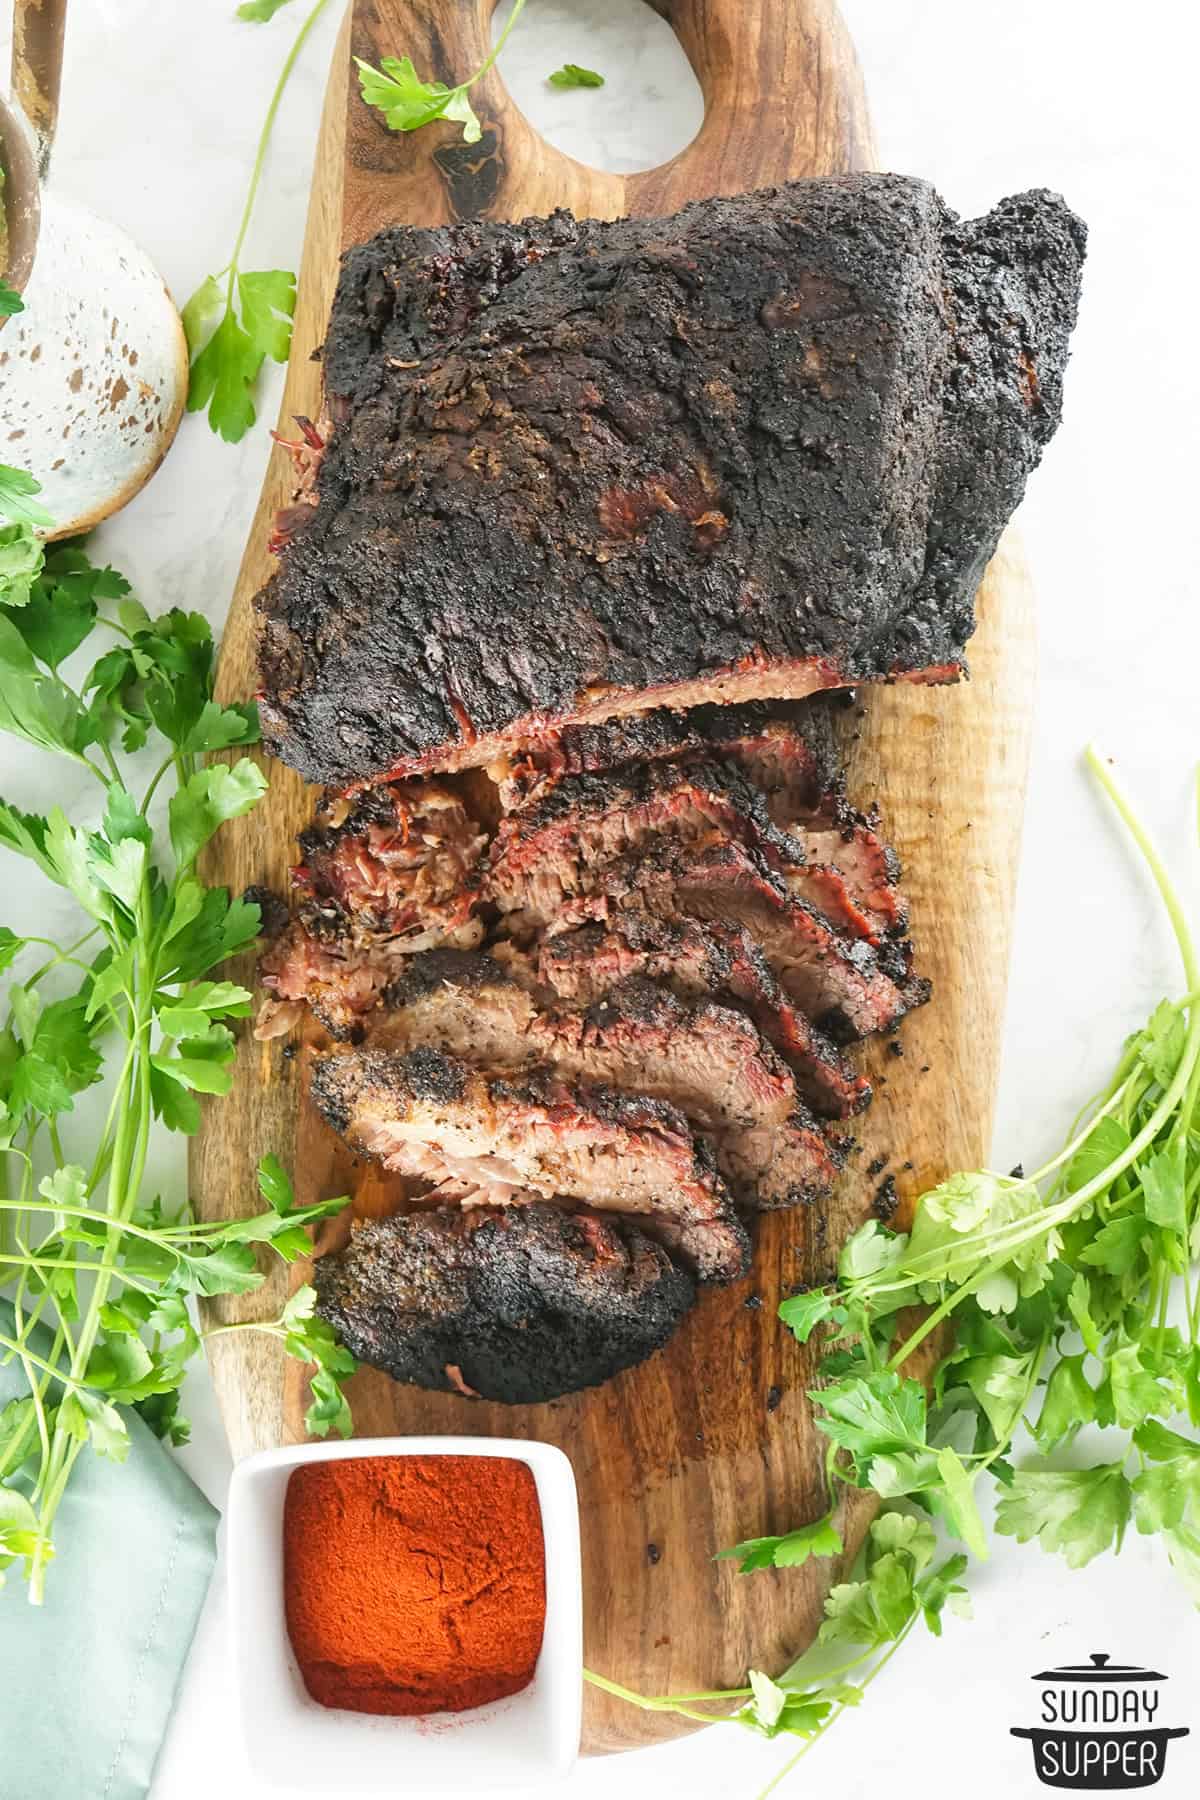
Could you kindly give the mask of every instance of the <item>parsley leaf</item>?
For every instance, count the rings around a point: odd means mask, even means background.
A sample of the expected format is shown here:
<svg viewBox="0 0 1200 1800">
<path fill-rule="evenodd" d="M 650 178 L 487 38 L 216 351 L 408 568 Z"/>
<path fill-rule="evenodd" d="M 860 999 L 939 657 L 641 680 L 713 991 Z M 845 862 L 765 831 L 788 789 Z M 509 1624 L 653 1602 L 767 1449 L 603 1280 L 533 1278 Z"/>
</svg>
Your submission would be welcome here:
<svg viewBox="0 0 1200 1800">
<path fill-rule="evenodd" d="M 1184 1017 L 1178 1006 L 1164 1000 L 1157 1007 L 1142 1032 L 1136 1034 L 1135 1043 L 1139 1059 L 1162 1088 L 1167 1088 L 1185 1051 L 1186 1041 L 1186 1029 Z"/>
<path fill-rule="evenodd" d="M 1131 1508 L 1131 1492 L 1122 1461 L 1079 1470 L 1063 1471 L 1018 1470 L 1010 1488 L 999 1498 L 995 1529 L 1024 1543 L 1036 1537 L 1045 1551 L 1062 1553 L 1070 1568 L 1079 1568 L 1109 1548 L 1119 1549 Z"/>
<path fill-rule="evenodd" d="M 115 1407 L 109 1402 L 81 1387 L 74 1387 L 64 1397 L 57 1413 L 57 1426 L 66 1434 L 83 1442 L 89 1442 L 94 1450 L 103 1457 L 114 1462 L 123 1462 L 127 1457 L 130 1445 L 127 1427 Z"/>
<path fill-rule="evenodd" d="M 92 1027 L 87 1020 L 84 1002 L 78 997 L 53 1003 L 40 1010 L 35 1019 L 27 1016 L 22 1034 L 24 1042 L 7 1095 L 7 1107 L 17 1115 L 27 1109 L 50 1119 L 73 1109 L 73 1095 L 98 1080 L 102 1058 L 94 1042 Z M 17 1006 L 23 990 L 13 988 L 9 994 L 10 1005 Z"/>
<path fill-rule="evenodd" d="M 24 310 L 24 303 L 19 294 L 7 283 L 0 279 L 0 317 L 14 316 Z"/>
<path fill-rule="evenodd" d="M 1132 1429 L 1153 1414 L 1169 1414 L 1174 1411 L 1181 1397 L 1173 1384 L 1161 1381 L 1154 1372 L 1146 1367 L 1141 1346 L 1127 1341 L 1118 1345 L 1106 1358 L 1107 1368 L 1114 1409 L 1115 1422 L 1124 1429 Z"/>
<path fill-rule="evenodd" d="M 850 1455 L 854 1479 L 859 1486 L 869 1484 L 876 1458 L 891 1458 L 895 1452 L 926 1451 L 926 1395 L 921 1383 L 891 1371 L 880 1371 L 834 1384 L 809 1395 L 823 1410 L 815 1422 L 821 1430 Z M 890 1476 L 897 1465 L 888 1460 L 885 1464 Z"/>
<path fill-rule="evenodd" d="M 48 822 L 45 816 L 23 812 L 0 799 L 0 845 L 30 859 L 53 880 L 58 880 L 58 875 L 46 849 Z"/>
<path fill-rule="evenodd" d="M 1182 1234 L 1187 1230 L 1188 1222 L 1185 1189 L 1187 1176 L 1185 1139 L 1176 1136 L 1163 1148 L 1137 1166 L 1143 1188 L 1146 1216 L 1151 1223 Z"/>
<path fill-rule="evenodd" d="M 817 1325 L 827 1320 L 836 1323 L 846 1319 L 845 1309 L 838 1306 L 835 1295 L 826 1290 L 814 1289 L 787 1298 L 779 1305 L 779 1317 L 801 1343 L 807 1343 Z"/>
<path fill-rule="evenodd" d="M 1083 1372 L 1084 1356 L 1060 1357 L 1047 1381 L 1040 1414 L 1035 1428 L 1038 1444 L 1044 1450 L 1049 1450 L 1060 1444 L 1069 1444 L 1083 1426 L 1094 1421 L 1096 1414 L 1096 1395 Z"/>
<path fill-rule="evenodd" d="M 252 1009 L 252 996 L 247 989 L 229 982 L 200 981 L 190 985 L 178 997 L 164 999 L 157 1009 L 160 1027 L 165 1035 L 177 1038 L 190 1037 L 202 1034 L 207 1030 L 212 1019 L 248 1016 Z"/>
<path fill-rule="evenodd" d="M 41 484 L 25 471 L 11 466 L 0 464 L 0 514 L 11 521 L 20 522 L 33 526 L 51 527 L 54 522 L 52 516 L 32 497 L 41 491 Z"/>
<path fill-rule="evenodd" d="M 19 522 L 0 527 L 0 602 L 5 608 L 24 609 L 29 603 L 35 582 L 40 574 L 45 560 L 42 542 L 31 525 Z"/>
<path fill-rule="evenodd" d="M 571 62 L 568 62 L 547 77 L 548 84 L 561 89 L 586 88 L 599 88 L 605 85 L 604 78 L 596 72 Z"/>
<path fill-rule="evenodd" d="M 62 752 L 77 759 L 76 730 L 79 714 L 78 696 L 39 669 L 11 615 L 0 610 L 0 728 L 40 749 Z"/>
<path fill-rule="evenodd" d="M 211 1024 L 204 1032 L 180 1041 L 177 1053 L 155 1052 L 151 1057 L 152 1068 L 188 1089 L 206 1094 L 227 1094 L 232 1086 L 232 1069 L 236 1048 L 232 1033 L 223 1025 Z"/>
<path fill-rule="evenodd" d="M 825 1601 L 825 1620 L 820 1629 L 819 1642 L 879 1647 L 896 1639 L 912 1619 L 917 1608 L 915 1582 L 933 1558 L 936 1542 L 931 1526 L 897 1513 L 884 1513 L 869 1529 L 864 1579 L 833 1586 Z"/>
<path fill-rule="evenodd" d="M 247 812 L 256 804 L 266 790 L 267 783 L 262 771 L 247 757 L 231 766 L 223 763 L 210 764 L 199 770 L 172 796 L 169 807 L 170 836 L 178 862 L 185 869 L 191 866 L 199 852 L 222 824 Z"/>
<path fill-rule="evenodd" d="M 291 3 L 291 0 L 244 0 L 236 9 L 236 17 L 241 20 L 253 22 L 269 22 L 279 10 Z"/>
<path fill-rule="evenodd" d="M 738 1558 L 738 1572 L 744 1574 L 763 1568 L 801 1566 L 813 1556 L 821 1557 L 839 1555 L 845 1546 L 829 1515 L 789 1533 L 747 1540 L 731 1548 L 717 1553 L 717 1560 Z"/>
<path fill-rule="evenodd" d="M 113 569 L 94 567 L 76 543 L 53 546 L 43 553 L 39 545 L 36 574 L 24 603 L 9 615 L 35 659 L 54 670 L 83 643 L 97 621 L 99 601 L 119 599 L 128 593 L 128 584 Z M 0 596 L 13 608 L 14 600 L 4 593 L 0 578 Z"/>
<path fill-rule="evenodd" d="M 494 48 L 474 74 L 455 87 L 420 78 L 409 56 L 383 58 L 379 69 L 355 56 L 362 100 L 379 111 L 390 129 L 402 132 L 415 131 L 444 117 L 460 124 L 466 144 L 480 141 L 481 126 L 468 98 L 468 91 L 488 71 L 499 56 L 524 6 L 525 0 L 517 0 Z"/>
<path fill-rule="evenodd" d="M 260 909 L 256 903 L 230 898 L 227 890 L 220 888 L 205 889 L 192 878 L 177 883 L 172 911 L 165 936 L 164 961 L 160 976 L 161 982 L 194 980 L 256 939 L 260 926 Z"/>
<path fill-rule="evenodd" d="M 207 410 L 212 429 L 228 442 L 238 442 L 256 420 L 253 392 L 265 359 L 287 362 L 295 301 L 295 276 L 287 271 L 277 270 L 235 275 L 215 324 L 211 324 L 213 294 L 221 291 L 211 276 L 185 306 L 182 313 L 191 361 L 187 408 L 191 412 Z"/>
<path fill-rule="evenodd" d="M 353 1427 L 350 1407 L 340 1383 L 358 1370 L 356 1360 L 339 1342 L 327 1322 L 316 1316 L 316 1295 L 313 1287 L 305 1285 L 292 1295 L 280 1316 L 287 1352 L 298 1359 L 316 1365 L 310 1380 L 311 1401 L 304 1418 L 309 1435 L 326 1436 L 332 1428 L 345 1438 L 351 1434 Z"/>
<path fill-rule="evenodd" d="M 418 129 L 444 116 L 451 101 L 466 90 L 449 88 L 440 82 L 424 82 L 417 74 L 411 59 L 406 56 L 401 58 L 384 57 L 379 69 L 358 57 L 354 59 L 359 72 L 360 89 L 364 103 L 381 111 L 390 130 L 405 132 Z M 475 143 L 481 135 L 478 121 L 472 112 L 470 120 L 464 121 L 464 140 Z"/>
</svg>

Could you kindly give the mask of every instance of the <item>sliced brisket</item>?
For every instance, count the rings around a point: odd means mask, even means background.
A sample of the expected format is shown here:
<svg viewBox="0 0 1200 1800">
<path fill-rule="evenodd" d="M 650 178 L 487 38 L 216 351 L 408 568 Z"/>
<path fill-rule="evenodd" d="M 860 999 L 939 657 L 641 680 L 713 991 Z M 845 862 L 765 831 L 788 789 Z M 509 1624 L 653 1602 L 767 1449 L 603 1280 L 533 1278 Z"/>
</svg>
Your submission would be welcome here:
<svg viewBox="0 0 1200 1800">
<path fill-rule="evenodd" d="M 465 1204 L 518 1204 L 529 1194 L 580 1201 L 599 1209 L 645 1216 L 645 1228 L 685 1257 L 703 1279 L 729 1280 L 743 1273 L 749 1243 L 705 1145 L 693 1139 L 684 1116 L 667 1103 L 594 1085 L 571 1085 L 544 1068 L 507 1074 L 478 1071 L 457 1058 L 428 1048 L 402 1053 L 367 1049 L 319 1057 L 312 1078 L 312 1096 L 326 1120 L 358 1151 L 399 1172 L 431 1181 L 434 1198 Z"/>
<path fill-rule="evenodd" d="M 792 1205 L 827 1194 L 843 1160 L 841 1146 L 825 1137 L 798 1097 L 792 1074 L 742 1013 L 708 1002 L 690 1006 L 643 976 L 618 983 L 587 1011 L 540 1011 L 531 996 L 486 955 L 433 951 L 415 959 L 392 994 L 387 1036 L 407 1048 L 430 1047 L 507 1070 L 544 1062 L 571 1079 L 624 1089 L 668 1101 L 713 1142 L 718 1168 L 741 1203 L 761 1208 Z"/>
<path fill-rule="evenodd" d="M 340 936 L 348 930 L 357 935 L 403 939 L 415 950 L 426 948 L 435 931 L 452 929 L 465 921 L 478 887 L 481 858 L 487 840 L 459 795 L 438 782 L 391 782 L 362 791 L 354 800 L 334 799 L 299 839 L 303 862 L 292 872 L 304 923 L 313 934 Z"/>
<path fill-rule="evenodd" d="M 323 365 L 333 432 L 316 477 L 316 504 L 295 509 L 279 570 L 259 598 L 263 721 L 266 744 L 310 780 L 337 784 L 483 764 L 546 730 L 666 706 L 797 696 L 866 679 L 951 679 L 961 667 L 980 575 L 1060 417 L 1062 378 L 1078 295 L 1085 228 L 1054 194 L 1022 193 L 973 223 L 957 219 L 924 181 L 864 173 L 692 204 L 671 218 L 580 222 L 564 213 L 514 224 L 477 220 L 434 229 L 394 226 L 347 253 L 331 318 Z"/>
<path fill-rule="evenodd" d="M 830 695 L 802 702 L 703 707 L 687 714 L 664 709 L 594 727 L 569 727 L 493 768 L 505 812 L 516 814 L 500 834 L 526 835 L 536 821 L 550 822 L 581 801 L 590 810 L 603 803 L 604 783 L 570 782 L 556 802 L 554 790 L 565 779 L 667 760 L 687 763 L 688 776 L 660 769 L 650 774 L 628 773 L 607 788 L 611 804 L 644 812 L 652 791 L 661 801 L 672 783 L 687 781 L 702 792 L 692 795 L 692 819 L 696 809 L 766 856 L 769 865 L 787 876 L 789 888 L 841 928 L 874 941 L 904 931 L 908 912 L 898 889 L 899 859 L 878 836 L 878 817 L 857 812 L 845 799 L 843 775 L 836 762 Z"/>
<path fill-rule="evenodd" d="M 781 878 L 790 893 L 851 934 L 877 943 L 904 919 L 897 897 L 887 892 L 888 852 L 873 838 L 876 857 L 850 839 L 852 875 L 818 857 L 836 854 L 840 841 L 832 820 L 823 817 L 811 842 L 804 818 L 791 818 L 785 831 L 772 818 L 768 800 L 746 773 L 730 761 L 653 762 L 606 773 L 563 776 L 537 791 L 528 804 L 502 819 L 490 851 L 483 896 L 504 914 L 517 914 L 511 928 L 521 933 L 548 925 L 568 899 L 602 889 L 612 860 L 672 838 L 695 845 L 721 834 L 754 853 Z"/>
<path fill-rule="evenodd" d="M 403 1382 L 515 1404 L 532 1404 L 598 1384 L 648 1358 L 667 1341 L 694 1298 L 693 1278 L 628 1219 L 565 1210 L 530 1197 L 526 1204 L 499 1208 L 442 1208 L 359 1224 L 347 1248 L 316 1259 L 314 1277 L 319 1309 L 353 1354 Z"/>
<path fill-rule="evenodd" d="M 260 979 L 272 997 L 257 1023 L 258 1036 L 273 1036 L 294 1024 L 302 1003 L 307 1003 L 334 1037 L 351 1036 L 411 955 L 436 944 L 475 945 L 484 933 L 475 915 L 486 838 L 459 795 L 437 782 L 387 783 L 367 790 L 353 801 L 333 798 L 299 839 L 303 861 L 292 873 L 299 901 L 295 921 L 269 948 L 260 964 Z"/>
<path fill-rule="evenodd" d="M 505 812 L 527 801 L 539 786 L 566 775 L 591 774 L 664 759 L 732 757 L 745 766 L 768 795 L 784 787 L 812 806 L 841 783 L 836 754 L 832 709 L 840 709 L 841 697 L 821 694 L 801 702 L 753 702 L 740 705 L 703 705 L 686 712 L 663 707 L 594 725 L 565 726 L 560 732 L 541 736 L 491 767 Z"/>
<path fill-rule="evenodd" d="M 843 1120 L 865 1109 L 872 1095 L 869 1082 L 787 997 L 747 928 L 731 920 L 714 918 L 705 923 L 689 917 L 661 918 L 633 907 L 622 907 L 608 925 L 588 924 L 541 940 L 532 953 L 518 951 L 515 945 L 498 944 L 494 953 L 517 978 L 532 982 L 577 1006 L 588 1007 L 625 978 L 647 975 L 681 996 L 739 1002 L 792 1069 L 801 1095 L 820 1116 Z"/>
<path fill-rule="evenodd" d="M 849 939 L 787 889 L 784 883 L 762 860 L 730 839 L 695 846 L 667 841 L 640 855 L 626 855 L 607 867 L 603 891 L 582 895 L 564 905 L 548 928 L 553 936 L 593 919 L 614 925 L 630 905 L 667 920 L 689 917 L 708 922 L 729 920 L 748 929 L 787 996 L 825 1033 L 841 1043 L 892 1028 L 910 1009 L 928 999 L 928 984 L 912 976 L 908 966 L 909 947 L 905 943 L 890 945 L 881 954 L 865 941 Z"/>
</svg>

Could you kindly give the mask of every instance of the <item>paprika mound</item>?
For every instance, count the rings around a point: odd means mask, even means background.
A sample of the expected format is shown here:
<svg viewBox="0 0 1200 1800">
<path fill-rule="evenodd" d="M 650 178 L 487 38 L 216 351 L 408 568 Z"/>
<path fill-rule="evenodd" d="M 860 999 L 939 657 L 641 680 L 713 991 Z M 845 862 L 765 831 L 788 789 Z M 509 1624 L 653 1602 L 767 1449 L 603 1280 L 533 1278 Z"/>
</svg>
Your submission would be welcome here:
<svg viewBox="0 0 1200 1800">
<path fill-rule="evenodd" d="M 542 1641 L 546 1607 L 544 1539 L 535 1481 L 527 1464 L 511 1458 L 446 1456 L 356 1458 L 305 1463 L 291 1472 L 284 1507 L 284 1584 L 288 1633 L 308 1692 L 323 1706 L 376 1714 L 409 1715 L 463 1711 L 521 1691 L 533 1676 Z"/>
</svg>

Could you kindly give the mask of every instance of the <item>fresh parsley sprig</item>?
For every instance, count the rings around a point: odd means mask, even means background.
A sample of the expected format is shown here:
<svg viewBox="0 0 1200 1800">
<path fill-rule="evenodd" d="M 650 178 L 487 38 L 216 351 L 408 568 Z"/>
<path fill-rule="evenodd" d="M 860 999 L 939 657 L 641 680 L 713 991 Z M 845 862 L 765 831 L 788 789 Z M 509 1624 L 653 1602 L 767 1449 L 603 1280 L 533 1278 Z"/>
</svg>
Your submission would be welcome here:
<svg viewBox="0 0 1200 1800">
<path fill-rule="evenodd" d="M 254 390 L 266 358 L 283 364 L 289 356 L 296 291 L 296 275 L 287 270 L 243 271 L 240 264 L 273 127 L 290 75 L 328 0 L 317 0 L 299 30 L 278 76 L 260 134 L 248 189 L 230 261 L 221 271 L 206 278 L 181 310 L 191 363 L 187 406 L 189 411 L 207 411 L 211 428 L 228 442 L 238 442 L 255 422 Z M 268 19 L 276 9 L 266 0 L 253 0 L 237 16 L 248 19 Z"/>
<path fill-rule="evenodd" d="M 180 1443 L 188 1430 L 178 1408 L 184 1369 L 200 1344 L 187 1297 L 251 1291 L 262 1284 L 257 1245 L 290 1262 L 310 1251 L 309 1226 L 346 1204 L 343 1197 L 299 1209 L 281 1166 L 269 1157 L 259 1168 L 265 1210 L 250 1218 L 203 1224 L 145 1192 L 151 1125 L 192 1133 L 200 1122 L 199 1096 L 228 1092 L 236 1047 L 233 1026 L 250 1012 L 251 993 L 214 971 L 258 934 L 258 907 L 200 882 L 196 860 L 217 829 L 256 806 L 267 783 L 253 760 L 204 764 L 205 753 L 251 745 L 259 738 L 255 707 L 219 704 L 212 695 L 213 644 L 204 619 L 175 609 L 151 618 L 116 571 L 93 564 L 78 543 L 44 549 L 36 539 L 36 556 L 0 554 L 0 729 L 30 745 L 68 758 L 95 780 L 97 819 L 76 824 L 59 806 L 39 815 L 0 799 L 0 846 L 24 858 L 75 902 L 79 927 L 65 943 L 0 927 L 0 969 L 9 977 L 0 1028 L 0 1290 L 12 1313 L 0 1333 L 0 1362 L 19 1364 L 28 1390 L 0 1409 L 0 1569 L 21 1562 L 33 1601 L 42 1599 L 56 1516 L 76 1462 L 86 1448 L 119 1463 L 130 1447 L 125 1408 L 135 1409 L 158 1434 Z M 313 1367 L 310 1430 L 350 1429 L 341 1383 L 355 1365 L 314 1312 L 312 1290 L 303 1288 L 265 1328 Z M 105 1122 L 69 1146 L 77 1095 L 105 1079 L 110 1093 Z M 76 686 L 62 667 L 98 631 L 107 644 Z M 167 784 L 166 832 L 156 834 L 148 809 Z M 38 484 L 27 476 L 13 490 L 29 518 Z M 129 757 L 153 753 L 136 771 Z"/>
<path fill-rule="evenodd" d="M 526 0 L 516 0 L 513 9 L 493 49 L 474 73 L 453 89 L 438 81 L 424 81 L 417 73 L 410 57 L 384 57 L 379 68 L 355 56 L 363 101 L 380 112 L 391 130 L 403 132 L 415 131 L 443 117 L 461 123 L 464 142 L 475 143 L 481 138 L 481 126 L 468 97 L 469 90 L 489 71 L 501 53 L 523 9 Z"/>
<path fill-rule="evenodd" d="M 777 1678 L 752 1669 L 743 1687 L 682 1695 L 644 1697 L 594 1672 L 584 1671 L 588 1683 L 644 1710 L 674 1712 L 697 1723 L 736 1725 L 768 1738 L 788 1736 L 802 1740 L 800 1747 L 762 1792 L 768 1795 L 848 1708 L 855 1707 L 915 1627 L 922 1621 L 935 1636 L 941 1634 L 944 1609 L 969 1617 L 966 1593 L 959 1580 L 967 1561 L 961 1553 L 936 1562 L 937 1540 L 932 1525 L 915 1515 L 887 1509 L 872 1522 L 851 1580 L 832 1587 L 816 1644 Z M 842 1547 L 840 1536 L 824 1522 L 824 1538 L 812 1554 L 838 1554 Z M 743 1567 L 768 1566 L 751 1558 Z M 749 1545 L 725 1554 L 740 1555 Z M 727 1710 L 711 1711 L 718 1703 Z"/>
</svg>

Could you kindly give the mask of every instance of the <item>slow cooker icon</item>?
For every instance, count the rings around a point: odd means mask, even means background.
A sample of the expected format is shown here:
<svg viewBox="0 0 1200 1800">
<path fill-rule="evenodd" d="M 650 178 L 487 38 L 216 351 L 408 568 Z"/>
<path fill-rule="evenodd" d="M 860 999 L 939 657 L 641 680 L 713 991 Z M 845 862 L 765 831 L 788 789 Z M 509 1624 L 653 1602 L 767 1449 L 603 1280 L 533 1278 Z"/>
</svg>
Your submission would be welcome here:
<svg viewBox="0 0 1200 1800">
<path fill-rule="evenodd" d="M 1033 1727 L 1012 1727 L 1011 1735 L 1031 1739 L 1036 1773 L 1042 1784 L 1058 1788 L 1096 1790 L 1136 1789 L 1154 1785 L 1162 1777 L 1169 1740 L 1189 1735 L 1189 1727 L 1167 1727 L 1158 1722 L 1164 1674 L 1132 1665 L 1111 1664 L 1108 1653 L 1092 1653 L 1089 1663 L 1042 1671 L 1032 1679 L 1045 1685 L 1040 1694 L 1041 1723 Z"/>
</svg>

